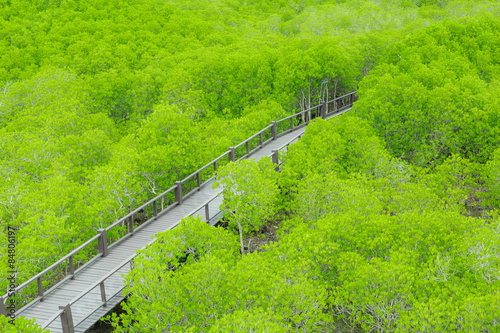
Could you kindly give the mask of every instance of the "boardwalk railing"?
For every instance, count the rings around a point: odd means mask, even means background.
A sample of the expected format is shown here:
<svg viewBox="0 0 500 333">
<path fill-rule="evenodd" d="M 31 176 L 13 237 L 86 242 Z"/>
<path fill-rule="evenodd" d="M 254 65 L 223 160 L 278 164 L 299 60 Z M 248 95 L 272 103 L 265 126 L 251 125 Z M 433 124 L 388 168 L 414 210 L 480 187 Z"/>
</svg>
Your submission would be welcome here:
<svg viewBox="0 0 500 333">
<path fill-rule="evenodd" d="M 48 328 L 53 322 L 60 318 L 63 332 L 74 332 L 74 328 L 79 325 L 94 314 L 96 312 L 102 308 L 106 308 L 108 303 L 111 298 L 118 296 L 122 293 L 126 286 L 124 286 L 111 294 L 107 293 L 106 282 L 109 278 L 117 274 L 121 274 L 120 270 L 128 266 L 132 269 L 134 264 L 133 260 L 139 255 L 136 253 L 125 260 L 99 280 L 65 305 L 63 306 L 59 306 L 59 310 L 55 313 L 44 323 L 40 326 L 44 329 Z M 79 302 L 86 302 L 85 297 L 98 288 L 99 288 L 101 303 L 97 305 L 94 309 L 83 318 L 76 322 L 73 320 L 72 307 Z M 219 210 L 210 216 L 209 204 L 219 197 L 219 193 L 213 197 L 187 215 L 188 216 L 193 216 L 203 209 L 205 214 L 205 219 L 208 223 L 222 216 L 222 212 Z M 152 244 L 157 241 L 154 239 L 145 246 L 147 246 Z"/>
<path fill-rule="evenodd" d="M 120 264 L 95 283 L 65 305 L 63 306 L 59 306 L 59 310 L 51 318 L 41 325 L 43 329 L 47 328 L 56 320 L 60 317 L 63 332 L 74 332 L 75 327 L 83 322 L 100 309 L 107 306 L 108 301 L 112 298 L 121 295 L 125 287 L 125 286 L 122 287 L 117 291 L 112 294 L 107 294 L 106 291 L 105 283 L 108 279 L 116 274 L 122 274 L 118 271 L 129 265 L 132 270 L 133 260 L 138 254 L 134 254 Z M 99 288 L 101 303 L 97 305 L 94 309 L 78 322 L 74 324 L 71 308 L 80 301 L 85 302 L 84 298 L 97 288 Z M 153 243 L 155 241 L 151 241 L 148 245 Z"/>
<path fill-rule="evenodd" d="M 10 298 L 36 281 L 38 290 L 38 297 L 33 300 L 43 302 L 45 293 L 42 280 L 50 272 L 67 262 L 69 269 L 69 274 L 51 288 L 57 287 L 69 279 L 73 279 L 76 274 L 98 258 L 107 256 L 110 248 L 134 235 L 134 218 L 139 212 L 148 211 L 152 212 L 152 216 L 143 224 L 137 230 L 147 225 L 177 205 L 181 205 L 184 199 L 190 196 L 213 179 L 213 175 L 221 161 L 227 162 L 239 160 L 245 158 L 271 141 L 292 131 L 305 126 L 313 119 L 318 117 L 325 118 L 332 114 L 339 112 L 350 107 L 354 101 L 356 92 L 352 92 L 345 95 L 323 103 L 285 118 L 275 121 L 239 144 L 233 147 L 218 157 L 180 181 L 175 182 L 174 186 L 140 206 L 106 228 L 98 230 L 97 234 L 44 270 L 15 288 L 15 290 L 0 297 L 0 314 L 7 316 L 5 302 Z M 100 253 L 80 267 L 75 271 L 74 259 L 77 254 L 90 245 L 96 246 L 95 241 Z M 126 224 L 128 228 L 128 233 L 109 246 L 107 232 L 122 224 Z M 55 317 L 60 316 L 62 320 L 71 318 L 71 313 L 67 304 Z M 270 156 L 274 161 L 278 161 L 278 155 L 276 151 Z M 167 199 L 168 206 L 164 209 L 157 204 L 162 203 Z M 193 189 L 184 195 L 183 189 Z M 203 174 L 207 175 L 208 179 L 203 180 Z"/>
<path fill-rule="evenodd" d="M 214 200 L 218 198 L 219 194 L 217 194 L 194 210 L 188 215 L 186 216 L 193 216 L 195 215 L 200 216 L 199 211 L 204 210 L 203 214 L 204 212 L 205 221 L 209 224 L 216 224 L 211 222 L 215 221 L 219 219 L 222 215 L 220 209 L 216 206 L 214 210 L 212 210 L 212 214 L 211 215 L 210 205 Z"/>
</svg>

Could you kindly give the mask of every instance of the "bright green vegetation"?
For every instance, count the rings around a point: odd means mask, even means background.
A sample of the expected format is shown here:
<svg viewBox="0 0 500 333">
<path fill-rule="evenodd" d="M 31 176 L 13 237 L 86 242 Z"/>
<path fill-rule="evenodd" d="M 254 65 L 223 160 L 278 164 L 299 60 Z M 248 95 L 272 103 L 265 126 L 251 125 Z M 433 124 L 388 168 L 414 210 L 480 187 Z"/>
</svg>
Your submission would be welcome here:
<svg viewBox="0 0 500 333">
<path fill-rule="evenodd" d="M 312 332 L 330 331 L 335 322 L 366 331 L 434 332 L 439 331 L 490 332 L 500 331 L 500 228 L 497 211 L 500 207 L 500 52 L 500 7 L 497 1 L 392 0 L 300 1 L 98 1 L 10 1 L 0 6 L 0 224 L 16 226 L 18 282 L 24 282 L 137 205 L 163 191 L 228 148 L 282 116 L 318 103 L 325 94 L 330 98 L 358 88 L 359 100 L 349 114 L 333 121 L 314 121 L 298 144 L 292 145 L 281 173 L 273 174 L 269 163 L 230 165 L 221 171 L 226 178 L 228 216 L 231 230 L 207 228 L 192 218 L 144 251 L 130 280 L 144 282 L 133 287 L 126 313 L 114 321 L 124 323 L 122 330 L 143 331 L 281 332 L 293 331 Z M 283 218 L 279 240 L 263 252 L 240 255 L 240 237 L 250 234 L 269 219 Z M 488 206 L 484 219 L 465 217 L 464 200 Z M 0 252 L 0 289 L 6 291 L 7 251 Z M 82 264 L 92 255 L 90 251 L 74 261 Z M 5 250 L 8 237 L 1 237 L 0 247 Z M 23 302 L 34 289 L 28 290 L 18 301 Z M 186 247 L 174 251 L 182 238 Z M 260 182 L 249 183 L 247 173 Z M 328 78 L 327 90 L 320 82 Z M 240 196 L 239 187 L 250 196 Z"/>
<path fill-rule="evenodd" d="M 446 22 L 440 22 L 405 37 L 395 43 L 387 56 L 387 61 L 376 68 L 360 83 L 359 93 L 362 98 L 357 108 L 361 117 L 368 119 L 381 137 L 386 141 L 388 150 L 393 154 L 417 165 L 430 166 L 441 163 L 451 154 L 458 154 L 472 161 L 485 163 L 490 158 L 500 141 L 500 132 L 498 96 L 500 92 L 499 78 L 500 72 L 500 56 L 496 47 L 500 42 L 500 23 L 497 18 L 484 17 Z"/>
<path fill-rule="evenodd" d="M 39 328 L 41 327 L 35 323 L 35 320 L 31 319 L 31 320 L 24 318 L 15 318 L 15 325 L 13 325 L 9 322 L 10 318 L 7 318 L 3 316 L 0 316 L 0 326 L 1 332 L 10 333 L 17 333 L 21 332 L 32 333 L 46 333 L 50 331 Z"/>
<path fill-rule="evenodd" d="M 326 121 L 317 119 L 309 126 L 304 137 L 290 148 L 282 171 L 277 175 L 281 190 L 276 198 L 282 211 L 292 213 L 282 224 L 279 241 L 268 246 L 262 251 L 240 256 L 237 231 L 209 227 L 202 221 L 188 217 L 177 229 L 160 234 L 159 241 L 142 251 L 128 280 L 132 294 L 125 306 L 126 314 L 110 317 L 119 332 L 163 331 L 170 332 L 329 332 L 338 324 L 357 330 L 380 332 L 497 332 L 500 328 L 500 220 L 496 212 L 489 212 L 493 217 L 486 219 L 466 217 L 463 202 L 476 181 L 482 167 L 455 154 L 435 169 L 422 169 L 390 156 L 368 123 L 358 118 L 355 111 L 346 116 Z M 241 187 L 230 183 L 226 189 L 236 195 L 225 197 L 225 206 L 241 208 L 238 214 L 229 214 L 237 222 L 255 216 L 256 208 L 248 209 L 241 207 L 241 193 L 261 193 L 260 212 L 268 211 L 267 218 L 260 214 L 256 221 L 276 218 L 265 190 L 270 183 L 256 180 L 254 189 L 248 189 L 243 174 L 249 179 L 266 179 L 273 166 L 247 161 L 226 166 L 223 175 L 240 181 Z"/>
<path fill-rule="evenodd" d="M 225 203 L 222 208 L 224 214 L 229 220 L 230 227 L 237 227 L 240 238 L 240 245 L 241 253 L 245 254 L 243 238 L 253 231 L 259 231 L 259 227 L 264 225 L 267 217 L 272 216 L 277 212 L 278 207 L 277 203 L 279 190 L 277 182 L 277 174 L 270 159 L 265 158 L 255 162 L 252 160 L 243 160 L 238 163 L 231 163 L 225 166 L 216 176 L 222 181 L 213 183 L 214 187 L 222 186 Z"/>
</svg>

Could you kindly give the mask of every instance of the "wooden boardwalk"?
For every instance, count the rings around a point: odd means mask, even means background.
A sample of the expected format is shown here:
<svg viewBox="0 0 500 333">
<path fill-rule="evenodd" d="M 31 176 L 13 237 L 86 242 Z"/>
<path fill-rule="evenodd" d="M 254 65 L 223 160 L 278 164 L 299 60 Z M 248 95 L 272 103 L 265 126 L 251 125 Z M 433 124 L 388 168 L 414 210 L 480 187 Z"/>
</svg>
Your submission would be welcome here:
<svg viewBox="0 0 500 333">
<path fill-rule="evenodd" d="M 106 256 L 98 256 L 82 268 L 76 271 L 73 278 L 67 278 L 57 285 L 43 293 L 43 301 L 38 298 L 17 312 L 16 315 L 35 319 L 38 324 L 44 326 L 52 332 L 85 332 L 111 309 L 123 300 L 123 275 L 129 271 L 131 260 L 135 255 L 137 250 L 144 248 L 147 244 L 153 242 L 156 233 L 173 228 L 186 216 L 198 214 L 206 220 L 207 206 L 210 213 L 210 219 L 209 223 L 213 225 L 221 215 L 219 208 L 222 202 L 221 189 L 212 189 L 213 180 L 208 180 L 199 189 L 163 214 L 145 223 L 130 234 L 111 245 Z M 287 145 L 297 140 L 305 130 L 304 126 L 288 131 L 263 144 L 261 139 L 261 146 L 243 158 L 252 158 L 257 160 L 264 157 L 270 157 L 274 154 L 273 161 L 278 163 L 276 151 L 286 149 Z M 349 106 L 325 116 L 329 117 L 338 115 L 350 110 Z"/>
</svg>

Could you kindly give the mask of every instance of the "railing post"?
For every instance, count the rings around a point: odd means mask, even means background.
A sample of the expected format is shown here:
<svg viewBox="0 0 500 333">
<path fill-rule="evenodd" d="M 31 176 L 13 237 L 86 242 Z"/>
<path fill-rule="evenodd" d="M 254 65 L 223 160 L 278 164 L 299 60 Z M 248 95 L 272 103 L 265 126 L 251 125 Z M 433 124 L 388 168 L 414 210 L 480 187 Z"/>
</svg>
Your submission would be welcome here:
<svg viewBox="0 0 500 333">
<path fill-rule="evenodd" d="M 263 145 L 263 140 L 262 133 L 263 132 L 259 133 L 259 145 L 261 149 Z"/>
<path fill-rule="evenodd" d="M 234 162 L 235 160 L 235 148 L 233 147 L 229 147 L 229 160 L 230 162 Z"/>
<path fill-rule="evenodd" d="M 207 223 L 210 223 L 209 210 L 209 206 L 207 203 L 205 206 L 205 212 Z"/>
<path fill-rule="evenodd" d="M 320 108 L 321 108 L 321 115 L 322 119 L 326 119 L 327 112 L 326 111 L 326 102 L 323 102 Z"/>
<path fill-rule="evenodd" d="M 71 309 L 70 304 L 65 305 L 67 306 L 59 306 L 60 311 L 61 310 L 65 310 L 60 315 L 61 320 L 62 328 L 63 333 L 74 333 L 74 326 Z"/>
<path fill-rule="evenodd" d="M 73 256 L 72 254 L 69 258 L 69 267 L 71 278 L 72 279 L 74 279 L 74 269 Z"/>
<path fill-rule="evenodd" d="M 99 251 L 102 255 L 102 257 L 106 257 L 108 254 L 107 238 L 106 233 L 106 229 L 100 229 L 99 228 L 98 233 L 100 236 L 98 240 L 98 243 Z"/>
<path fill-rule="evenodd" d="M 293 117 L 291 117 L 290 120 L 290 130 L 293 131 Z"/>
<path fill-rule="evenodd" d="M 101 299 L 103 303 L 103 307 L 106 307 L 107 305 L 106 295 L 105 290 L 104 281 L 101 281 L 100 286 Z"/>
<path fill-rule="evenodd" d="M 201 189 L 201 180 L 199 171 L 196 175 L 197 184 L 198 190 L 199 192 Z"/>
<path fill-rule="evenodd" d="M 157 201 L 156 199 L 153 203 L 153 212 L 154 220 L 158 219 L 157 218 Z"/>
<path fill-rule="evenodd" d="M 128 226 L 128 233 L 131 235 L 129 236 L 133 236 L 134 230 L 134 220 L 133 215 L 135 214 L 133 214 L 129 217 Z"/>
<path fill-rule="evenodd" d="M 0 297 L 0 315 L 2 315 L 6 317 L 8 316 L 7 313 L 5 306 L 5 302 L 3 297 L 1 295 Z"/>
<path fill-rule="evenodd" d="M 275 121 L 272 121 L 271 124 L 271 135 L 273 140 L 275 140 L 277 137 L 277 126 Z"/>
<path fill-rule="evenodd" d="M 132 237 L 133 234 L 133 225 L 134 217 L 133 219 L 134 214 L 131 214 L 127 220 L 126 221 L 128 232 Z M 130 214 L 131 210 L 131 208 L 129 205 L 128 207 L 128 211 Z"/>
<path fill-rule="evenodd" d="M 38 292 L 38 296 L 40 297 L 40 301 L 43 301 L 44 294 L 42 280 L 41 281 L 41 276 L 37 278 Z"/>
<path fill-rule="evenodd" d="M 274 168 L 276 169 L 274 170 L 279 171 L 279 161 L 278 150 L 272 150 L 272 163 L 277 165 L 278 166 Z"/>
<path fill-rule="evenodd" d="M 349 102 L 352 107 L 353 104 L 354 94 L 352 93 L 351 92 L 349 99 L 350 102 Z"/>
<path fill-rule="evenodd" d="M 182 182 L 178 181 L 176 181 L 175 184 L 177 186 L 175 190 L 175 199 L 178 203 L 178 205 L 181 205 L 183 203 L 182 188 Z"/>
</svg>

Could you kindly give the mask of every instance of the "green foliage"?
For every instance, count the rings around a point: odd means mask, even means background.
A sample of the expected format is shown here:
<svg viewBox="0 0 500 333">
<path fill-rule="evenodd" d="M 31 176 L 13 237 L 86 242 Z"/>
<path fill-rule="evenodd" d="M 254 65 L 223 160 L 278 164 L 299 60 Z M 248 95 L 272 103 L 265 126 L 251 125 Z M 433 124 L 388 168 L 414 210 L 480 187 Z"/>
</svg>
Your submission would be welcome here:
<svg viewBox="0 0 500 333">
<path fill-rule="evenodd" d="M 322 313 L 327 295 L 312 282 L 278 266 L 261 256 L 250 254 L 239 261 L 235 261 L 237 254 L 237 243 L 233 235 L 222 229 L 210 227 L 200 220 L 191 218 L 183 220 L 177 228 L 160 234 L 157 242 L 141 252 L 135 263 L 135 268 L 127 277 L 127 282 L 134 282 L 127 290 L 133 294 L 124 305 L 126 313 L 119 316 L 113 315 L 111 319 L 118 332 L 126 332 L 156 330 L 167 330 L 171 332 L 204 332 L 236 329 L 242 327 L 250 329 L 261 323 L 278 329 L 293 328 L 293 331 L 315 332 L 315 327 L 321 327 L 330 320 Z M 242 317 L 234 318 L 237 313 L 245 313 Z M 259 314 L 270 314 L 262 319 Z"/>
<path fill-rule="evenodd" d="M 85 106 L 86 100 L 84 87 L 79 79 L 71 72 L 51 69 L 39 73 L 32 79 L 14 83 L 7 85 L 1 97 L 2 118 L 0 127 L 2 159 L 1 167 L 2 179 L 7 180 L 0 185 L 0 222 L 3 228 L 8 224 L 19 229 L 16 234 L 18 242 L 16 249 L 20 265 L 18 278 L 21 282 L 56 261 L 61 253 L 66 253 L 73 247 L 74 237 L 80 233 L 82 238 L 87 238 L 93 227 L 82 223 L 86 218 L 85 200 L 87 188 L 83 184 L 89 180 L 94 171 L 108 162 L 111 155 L 111 143 L 116 137 L 116 131 L 107 117 L 101 114 L 93 114 Z M 2 272 L 7 272 L 3 269 L 7 261 L 1 260 Z M 7 254 L 3 251 L 2 258 Z"/>
<path fill-rule="evenodd" d="M 286 156 L 282 174 L 282 178 L 299 179 L 308 174 L 317 173 L 322 174 L 335 171 L 339 178 L 346 178 L 348 173 L 356 173 L 373 174 L 377 177 L 381 176 L 383 171 L 378 169 L 384 168 L 380 164 L 388 163 L 389 157 L 382 147 L 379 140 L 368 126 L 358 119 L 353 117 L 348 117 L 344 119 L 336 118 L 329 120 L 316 119 L 308 127 L 305 135 L 295 144 L 293 149 Z"/>
<path fill-rule="evenodd" d="M 211 328 L 209 332 L 212 333 L 221 333 L 228 332 L 232 333 L 241 332 L 264 333 L 284 333 L 288 332 L 288 328 L 275 317 L 274 313 L 258 308 L 254 308 L 244 311 L 238 310 L 219 319 Z"/>
<path fill-rule="evenodd" d="M 458 154 L 474 162 L 486 162 L 494 149 L 498 146 L 499 130 L 498 126 L 497 85 L 496 80 L 499 62 L 491 46 L 500 37 L 499 20 L 485 15 L 479 19 L 449 20 L 409 34 L 395 44 L 386 64 L 376 67 L 360 84 L 359 94 L 360 99 L 356 106 L 357 114 L 371 123 L 379 135 L 385 140 L 387 148 L 393 156 L 400 157 L 416 165 L 425 166 L 441 164 L 450 154 Z"/>
<path fill-rule="evenodd" d="M 345 212 L 354 212 L 362 214 L 371 214 L 381 212 L 384 208 L 383 203 L 378 200 L 374 202 L 373 197 L 382 195 L 365 179 L 338 179 L 335 173 L 323 174 L 314 173 L 309 175 L 301 180 L 297 186 L 297 193 L 291 205 L 295 215 L 308 224 L 314 223 L 328 214 L 337 214 Z"/>
<path fill-rule="evenodd" d="M 288 269 L 299 269 L 301 273 L 315 278 L 319 285 L 323 280 L 330 293 L 331 313 L 343 319 L 349 327 L 360 326 L 369 331 L 391 332 L 396 331 L 414 331 L 421 327 L 427 327 L 432 331 L 485 327 L 493 331 L 498 327 L 497 291 L 499 282 L 497 273 L 498 259 L 498 220 L 486 227 L 481 220 L 466 218 L 451 209 L 444 210 L 441 205 L 419 205 L 415 197 L 419 187 L 413 187 L 406 199 L 406 205 L 415 207 L 409 210 L 384 213 L 383 206 L 386 194 L 387 188 L 370 189 L 372 181 L 364 183 L 357 181 L 358 191 L 350 186 L 343 190 L 339 187 L 340 197 L 351 199 L 342 207 L 336 207 L 334 201 L 330 205 L 332 213 L 307 224 L 296 223 L 294 228 L 274 247 L 277 256 Z M 359 211 L 351 204 L 357 201 L 363 209 Z M 430 192 L 421 192 L 421 197 L 426 198 Z M 370 202 L 373 209 L 366 207 L 366 202 Z M 475 302 L 480 303 L 481 307 L 474 306 Z M 325 197 L 318 196 L 318 202 Z M 328 207 L 328 200 L 323 206 Z"/>
<path fill-rule="evenodd" d="M 446 202 L 450 202 L 454 204 L 465 202 L 474 187 L 478 187 L 481 180 L 480 176 L 482 169 L 480 165 L 476 163 L 472 163 L 466 159 L 461 157 L 458 155 L 453 155 L 448 158 L 440 165 L 426 175 L 422 177 L 422 181 L 425 182 L 428 188 L 433 190 L 438 196 Z"/>
<path fill-rule="evenodd" d="M 295 100 L 294 106 L 299 107 L 304 110 L 321 103 L 321 101 L 336 98 L 344 92 L 353 90 L 357 77 L 360 73 L 359 64 L 355 62 L 359 56 L 356 50 L 352 49 L 347 45 L 343 48 L 335 48 L 330 46 L 343 43 L 340 38 L 323 38 L 318 41 L 314 39 L 298 40 L 290 44 L 283 50 L 284 54 L 275 62 L 276 70 L 274 86 L 280 95 L 276 96 L 285 102 Z M 324 79 L 328 81 L 325 89 L 322 83 Z"/>
<path fill-rule="evenodd" d="M 287 189 L 283 198 L 285 205 L 290 205 L 289 200 L 294 198 L 298 186 L 302 186 L 311 198 L 312 202 L 317 200 L 313 193 L 323 192 L 320 196 L 324 197 L 332 195 L 338 196 L 328 191 L 337 191 L 335 183 L 350 177 L 350 175 L 358 173 L 376 179 L 387 176 L 394 182 L 407 181 L 413 172 L 410 167 L 390 157 L 383 148 L 379 140 L 367 124 L 355 117 L 346 117 L 336 118 L 326 121 L 319 119 L 315 120 L 309 125 L 305 134 L 284 156 L 284 166 L 279 178 L 280 187 Z M 310 199 L 303 199 L 307 200 L 297 204 L 301 207 L 307 206 Z M 318 175 L 309 180 L 304 180 L 310 175 Z M 318 180 L 319 175 L 330 175 Z M 291 209 L 297 206 L 291 205 Z"/>
<path fill-rule="evenodd" d="M 433 169 L 412 168 L 404 163 L 387 158 L 383 149 L 374 144 L 370 134 L 357 135 L 350 122 L 356 117 L 347 117 L 338 119 L 339 127 L 335 127 L 335 121 L 312 123 L 301 140 L 289 148 L 280 181 L 293 191 L 283 193 L 294 216 L 287 222 L 278 244 L 271 246 L 282 265 L 292 270 L 297 269 L 304 275 L 312 278 L 329 291 L 329 312 L 351 327 L 360 327 L 367 331 L 387 332 L 440 331 L 458 330 L 477 331 L 480 327 L 493 332 L 498 328 L 497 286 L 498 282 L 498 219 L 486 223 L 482 220 L 462 217 L 463 203 L 473 188 L 480 185 L 480 175 L 483 169 L 491 173 L 495 168 L 485 168 L 457 155 L 452 156 Z M 494 165 L 496 156 L 487 166 Z M 336 135 L 342 125 L 342 135 Z M 352 154 L 346 154 L 348 144 Z M 364 129 L 360 125 L 358 133 Z M 343 144 L 341 138 L 348 142 Z"/>
<path fill-rule="evenodd" d="M 497 294 L 486 293 L 484 285 L 496 289 L 497 249 L 494 217 L 483 230 L 473 223 L 471 236 L 465 240 L 459 232 L 467 224 L 458 214 L 468 193 L 482 185 L 487 191 L 484 203 L 498 208 L 500 202 L 498 137 L 499 104 L 498 5 L 496 1 L 373 0 L 243 1 L 178 0 L 163 2 L 117 0 L 65 1 L 7 1 L 0 12 L 0 174 L 0 225 L 16 226 L 19 283 L 43 269 L 137 205 L 171 187 L 173 183 L 282 116 L 353 90 L 360 83 L 356 112 L 333 121 L 315 121 L 284 157 L 284 169 L 278 177 L 268 162 L 228 166 L 236 181 L 227 180 L 227 203 L 243 235 L 257 229 L 279 209 L 292 215 L 283 229 L 296 232 L 293 239 L 286 237 L 262 259 L 254 255 L 235 263 L 237 242 L 203 228 L 205 245 L 179 235 L 188 245 L 171 257 L 160 251 L 161 266 L 151 256 L 151 272 L 141 271 L 150 289 L 140 291 L 130 308 L 146 314 L 136 320 L 137 330 L 249 330 L 258 325 L 258 330 L 319 331 L 329 329 L 334 305 L 348 311 L 347 321 L 369 329 L 410 331 L 420 329 L 445 331 L 453 325 L 458 330 L 496 329 L 498 313 L 488 305 L 498 302 Z M 428 272 L 442 272 L 432 285 L 421 288 L 429 295 L 418 298 L 408 286 L 421 266 L 402 247 L 405 239 L 395 233 L 404 226 L 403 215 L 428 234 L 430 226 L 438 231 L 435 238 L 414 236 L 431 248 L 437 241 L 444 250 L 425 254 Z M 351 292 L 337 295 L 337 306 L 327 299 L 332 283 Z M 319 225 L 324 223 L 357 246 L 350 248 Z M 97 250 L 90 248 L 74 259 L 79 266 Z M 451 264 L 459 266 L 451 282 L 442 280 Z M 334 214 L 347 218 L 340 228 L 327 222 Z M 458 253 L 446 232 L 466 243 Z M 175 282 L 170 286 L 156 286 L 160 274 Z M 6 273 L 5 250 L 0 257 L 0 276 Z M 389 251 L 383 244 L 398 240 L 401 248 Z M 342 227 L 363 239 L 355 240 L 342 233 Z M 60 272 L 54 272 L 43 285 L 49 287 Z M 34 287 L 18 297 L 20 302 L 27 300 Z M 107 237 L 115 240 L 124 230 L 119 228 Z M 195 251 L 183 266 L 184 251 Z M 342 266 L 342 282 L 337 282 L 337 265 Z M 122 321 L 127 324 L 135 319 L 130 311 Z M 164 300 L 167 293 L 178 295 L 179 300 Z M 217 259 L 206 253 L 220 252 L 226 257 Z M 5 249 L 7 237 L 0 237 L 0 248 Z M 249 293 L 245 304 L 234 301 Z M 159 204 L 164 208 L 172 198 L 167 197 Z M 276 176 L 282 191 L 277 199 Z M 349 280 L 348 275 L 360 275 L 357 281 Z M 240 196 L 240 187 L 252 195 Z M 440 289 L 452 302 L 438 295 Z M 184 226 L 183 232 L 199 233 Z M 5 279 L 0 279 L 0 288 L 5 289 Z M 442 227 L 448 223 L 458 230 Z M 221 249 L 228 245 L 231 255 Z"/>
<path fill-rule="evenodd" d="M 212 307 L 222 306 L 226 302 L 221 300 L 216 306 L 217 300 L 207 299 L 206 296 L 216 291 L 213 287 L 229 269 L 230 262 L 234 262 L 237 255 L 238 244 L 234 236 L 221 228 L 212 228 L 200 219 L 190 218 L 184 218 L 176 228 L 158 234 L 156 242 L 142 250 L 139 255 L 134 261 L 134 270 L 127 277 L 128 286 L 126 292 L 132 291 L 132 295 L 124 306 L 126 313 L 119 318 L 123 327 L 118 331 L 141 330 L 141 326 L 159 330 L 172 326 L 182 326 L 186 319 L 210 320 L 210 318 L 198 318 L 198 311 L 207 310 L 219 312 Z M 118 326 L 117 314 L 113 314 L 114 327 Z M 137 316 L 137 309 L 144 309 L 141 315 Z M 163 295 L 170 295 L 166 299 Z M 194 297 L 198 301 L 191 301 Z M 205 299 L 201 304 L 201 299 Z"/>
<path fill-rule="evenodd" d="M 0 328 L 2 332 L 7 333 L 46 333 L 50 331 L 44 330 L 40 326 L 36 324 L 34 319 L 27 319 L 23 317 L 13 319 L 14 324 L 9 320 L 13 320 L 6 317 L 2 315 L 0 318 Z"/>
<path fill-rule="evenodd" d="M 484 169 L 484 173 L 485 185 L 488 190 L 487 197 L 487 203 L 493 205 L 498 209 L 500 206 L 500 148 L 494 152 L 492 157 L 490 161 L 486 165 Z"/>
<path fill-rule="evenodd" d="M 277 210 L 277 195 L 279 190 L 277 183 L 277 174 L 271 161 L 267 158 L 263 158 L 256 162 L 253 160 L 243 160 L 234 163 L 230 163 L 217 172 L 217 177 L 219 181 L 213 184 L 213 188 L 223 185 L 223 203 L 221 208 L 225 215 L 229 220 L 232 227 L 237 226 L 240 234 L 241 249 L 242 253 L 245 253 L 244 249 L 243 238 L 252 231 L 258 231 L 261 226 L 265 224 L 266 219 L 273 218 Z"/>
</svg>

